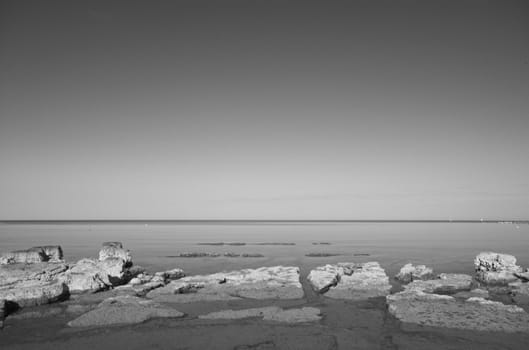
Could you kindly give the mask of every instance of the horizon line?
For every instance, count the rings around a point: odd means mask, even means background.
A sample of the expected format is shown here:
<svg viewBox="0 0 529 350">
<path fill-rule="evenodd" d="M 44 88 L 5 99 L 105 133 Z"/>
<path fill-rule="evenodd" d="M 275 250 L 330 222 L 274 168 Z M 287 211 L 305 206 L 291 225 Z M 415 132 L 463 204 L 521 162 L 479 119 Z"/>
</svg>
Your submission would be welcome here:
<svg viewBox="0 0 529 350">
<path fill-rule="evenodd" d="M 212 223 L 516 223 L 529 224 L 529 219 L 30 219 L 0 220 L 0 224 L 45 224 L 78 223 L 175 223 L 173 224 Z"/>
</svg>

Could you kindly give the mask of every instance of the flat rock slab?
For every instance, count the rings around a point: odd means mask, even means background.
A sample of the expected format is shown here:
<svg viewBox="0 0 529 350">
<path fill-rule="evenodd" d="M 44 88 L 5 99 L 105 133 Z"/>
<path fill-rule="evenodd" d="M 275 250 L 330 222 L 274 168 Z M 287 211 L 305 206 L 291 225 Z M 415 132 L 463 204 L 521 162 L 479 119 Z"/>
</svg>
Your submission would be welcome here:
<svg viewBox="0 0 529 350">
<path fill-rule="evenodd" d="M 389 292 L 391 288 L 388 277 L 384 271 L 377 262 L 368 262 L 364 263 L 340 263 L 333 265 L 327 265 L 318 267 L 310 272 L 307 278 L 314 290 L 325 295 L 327 297 L 338 299 L 359 300 L 363 300 L 374 297 L 386 296 Z"/>
<path fill-rule="evenodd" d="M 289 323 L 298 323 L 319 321 L 321 318 L 319 309 L 311 307 L 307 307 L 285 310 L 275 306 L 270 307 L 254 308 L 250 309 L 236 310 L 224 310 L 199 316 L 202 319 L 227 319 L 231 320 L 257 317 L 267 321 L 271 321 Z"/>
<path fill-rule="evenodd" d="M 55 280 L 48 282 L 44 282 L 36 280 L 26 280 L 7 287 L 0 287 L 0 298 L 15 304 L 19 307 L 33 306 L 50 303 L 66 298 L 68 294 L 68 288 L 61 280 Z"/>
<path fill-rule="evenodd" d="M 63 263 L 37 263 L 33 264 L 13 264 L 0 266 L 0 287 L 8 287 L 11 285 L 15 285 L 18 283 L 31 280 L 32 281 L 49 282 L 56 279 L 61 274 L 68 269 L 68 266 Z"/>
<path fill-rule="evenodd" d="M 148 293 L 147 297 L 160 302 L 181 302 L 181 303 L 202 301 L 233 300 L 242 298 L 257 299 L 298 299 L 303 297 L 303 290 L 299 278 L 299 268 L 295 267 L 273 266 L 275 267 L 263 267 L 256 269 L 247 269 L 235 271 L 217 273 L 209 275 L 188 276 L 172 282 L 161 288 L 154 289 Z"/>
<path fill-rule="evenodd" d="M 387 297 L 388 307 L 389 312 L 402 322 L 418 324 L 426 326 L 482 331 L 515 332 L 529 332 L 529 315 L 522 309 L 513 305 L 508 305 L 476 297 L 465 300 L 459 300 L 450 296 L 418 292 L 401 292 Z"/>
<path fill-rule="evenodd" d="M 98 305 L 95 309 L 88 312 L 69 322 L 67 326 L 74 327 L 83 327 L 106 326 L 125 324 L 133 324 L 140 323 L 153 318 L 175 318 L 184 317 L 183 313 L 171 308 L 165 307 L 153 301 L 131 296 L 121 296 L 107 299 Z"/>
</svg>

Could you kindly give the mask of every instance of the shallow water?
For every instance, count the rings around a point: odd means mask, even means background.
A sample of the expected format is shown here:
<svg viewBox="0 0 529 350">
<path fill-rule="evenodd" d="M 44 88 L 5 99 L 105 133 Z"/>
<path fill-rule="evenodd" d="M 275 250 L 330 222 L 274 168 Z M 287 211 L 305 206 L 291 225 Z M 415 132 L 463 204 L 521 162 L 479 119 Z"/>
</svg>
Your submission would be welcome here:
<svg viewBox="0 0 529 350">
<path fill-rule="evenodd" d="M 379 261 L 391 278 L 406 262 L 423 263 L 434 268 L 436 272 L 450 272 L 473 273 L 473 258 L 481 251 L 496 251 L 515 255 L 522 266 L 529 267 L 529 225 L 478 223 L 349 223 L 235 224 L 76 224 L 46 225 L 0 224 L 0 250 L 6 251 L 40 245 L 61 244 L 67 261 L 96 256 L 103 241 L 121 241 L 132 253 L 134 263 L 153 271 L 181 267 L 189 274 L 206 273 L 279 264 L 300 266 L 306 296 L 300 301 L 253 301 L 183 304 L 172 305 L 188 315 L 184 320 L 152 320 L 143 324 L 106 329 L 72 330 L 64 326 L 73 317 L 59 310 L 60 304 L 37 307 L 36 311 L 45 316 L 30 319 L 8 317 L 0 334 L 0 348 L 27 349 L 90 349 L 96 346 L 102 349 L 128 348 L 133 349 L 333 349 L 525 349 L 529 336 L 524 334 L 500 334 L 429 328 L 402 324 L 388 314 L 383 298 L 364 302 L 352 302 L 331 300 L 313 293 L 304 279 L 312 267 L 342 261 Z M 288 326 L 256 320 L 224 321 L 206 321 L 195 318 L 198 314 L 226 308 L 244 308 L 279 304 L 283 307 L 308 305 L 320 308 L 325 318 L 317 324 Z M 210 252 L 261 253 L 263 258 L 178 258 L 166 257 L 183 252 Z M 305 257 L 309 253 L 333 253 L 342 255 L 330 257 Z M 198 245 L 216 242 L 242 242 L 246 245 Z M 267 243 L 294 243 L 294 245 L 257 245 Z M 313 242 L 330 243 L 313 246 Z"/>
</svg>

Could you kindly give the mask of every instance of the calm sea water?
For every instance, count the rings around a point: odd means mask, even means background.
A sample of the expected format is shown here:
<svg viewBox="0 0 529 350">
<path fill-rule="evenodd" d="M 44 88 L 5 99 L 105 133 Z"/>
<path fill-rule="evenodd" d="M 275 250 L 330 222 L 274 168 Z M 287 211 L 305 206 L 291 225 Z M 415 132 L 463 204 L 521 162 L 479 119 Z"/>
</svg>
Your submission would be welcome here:
<svg viewBox="0 0 529 350">
<path fill-rule="evenodd" d="M 419 263 L 434 267 L 437 272 L 452 272 L 473 273 L 473 259 L 480 251 L 496 251 L 515 255 L 522 266 L 529 267 L 529 225 L 522 225 L 487 223 L 299 223 L 291 224 L 277 223 L 195 224 L 134 224 L 0 224 L 0 251 L 7 251 L 39 245 L 58 244 L 62 246 L 67 261 L 74 261 L 84 257 L 96 257 L 102 241 L 121 241 L 132 253 L 134 263 L 153 271 L 171 268 L 180 267 L 192 274 L 281 264 L 301 266 L 303 275 L 315 266 L 342 261 L 379 261 L 390 275 L 394 275 L 402 265 L 408 262 Z M 183 252 L 208 252 L 261 253 L 265 258 L 176 258 L 168 256 Z M 244 246 L 210 246 L 197 244 L 211 242 L 245 242 Z M 307 253 L 335 253 L 341 256 L 320 258 L 306 257 Z M 258 243 L 293 243 L 296 245 L 258 245 Z M 314 245 L 313 242 L 328 242 L 330 245 Z M 368 254 L 368 256 L 359 256 L 355 254 Z"/>
</svg>

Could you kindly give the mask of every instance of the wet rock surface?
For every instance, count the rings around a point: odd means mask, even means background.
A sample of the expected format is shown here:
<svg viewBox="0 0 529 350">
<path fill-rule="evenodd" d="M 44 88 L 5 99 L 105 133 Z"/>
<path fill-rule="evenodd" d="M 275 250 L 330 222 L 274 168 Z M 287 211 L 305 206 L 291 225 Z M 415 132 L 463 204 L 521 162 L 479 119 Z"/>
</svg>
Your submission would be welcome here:
<svg viewBox="0 0 529 350">
<path fill-rule="evenodd" d="M 339 299 L 362 300 L 374 297 L 386 296 L 389 292 L 391 288 L 388 277 L 385 272 L 377 262 L 368 262 L 366 263 L 340 263 L 333 265 L 325 265 L 312 270 L 309 274 L 307 278 L 314 290 L 325 295 L 327 297 Z"/>
<path fill-rule="evenodd" d="M 276 306 L 271 306 L 267 307 L 236 310 L 225 310 L 214 312 L 204 315 L 200 315 L 199 318 L 206 319 L 231 319 L 231 320 L 257 317 L 269 321 L 292 323 L 312 322 L 321 320 L 321 318 L 319 309 L 312 307 L 305 307 L 285 310 Z"/>
<path fill-rule="evenodd" d="M 303 297 L 303 292 L 299 277 L 299 268 L 293 267 L 274 266 L 276 267 L 264 267 L 256 269 L 248 269 L 208 275 L 189 276 L 169 283 L 164 287 L 156 289 L 148 293 L 147 297 L 158 301 L 179 302 L 188 302 L 218 300 L 230 300 L 242 298 L 257 299 L 295 299 Z"/>
<path fill-rule="evenodd" d="M 480 331 L 517 332 L 529 332 L 529 315 L 520 307 L 487 300 L 488 292 L 484 290 L 470 290 L 472 283 L 471 276 L 460 274 L 441 274 L 436 280 L 416 281 L 406 285 L 404 291 L 386 297 L 389 312 L 402 322 L 418 324 L 425 326 L 462 329 Z M 455 295 L 446 295 L 448 292 Z"/>
<path fill-rule="evenodd" d="M 409 283 L 415 280 L 426 280 L 431 279 L 434 277 L 433 273 L 433 269 L 429 268 L 424 265 L 418 265 L 414 266 L 412 263 L 408 263 L 401 268 L 399 272 L 395 277 L 398 280 L 403 283 Z"/>
<path fill-rule="evenodd" d="M 121 296 L 107 299 L 102 302 L 94 309 L 69 322 L 67 326 L 74 327 L 83 327 L 106 326 L 125 324 L 131 324 L 140 323 L 153 318 L 176 318 L 183 317 L 184 314 L 167 306 L 163 306 L 150 300 L 146 300 L 141 298 L 130 296 Z"/>
</svg>

